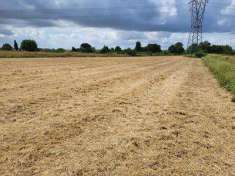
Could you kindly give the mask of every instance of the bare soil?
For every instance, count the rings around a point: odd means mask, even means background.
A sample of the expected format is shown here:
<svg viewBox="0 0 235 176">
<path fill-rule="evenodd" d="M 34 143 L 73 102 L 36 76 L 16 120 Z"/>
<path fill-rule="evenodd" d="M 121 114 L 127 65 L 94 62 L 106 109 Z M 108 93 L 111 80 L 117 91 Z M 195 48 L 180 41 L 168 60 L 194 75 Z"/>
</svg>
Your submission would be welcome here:
<svg viewBox="0 0 235 176">
<path fill-rule="evenodd" d="M 231 95 L 219 86 L 217 82 L 200 60 L 183 57 L 147 57 L 143 58 L 91 58 L 23 59 L 0 59 L 0 176 L 7 176 L 54 176 L 58 175 L 67 176 L 80 176 L 84 175 L 95 176 L 128 176 L 132 175 L 141 176 L 235 176 L 235 104 L 231 102 Z"/>
</svg>

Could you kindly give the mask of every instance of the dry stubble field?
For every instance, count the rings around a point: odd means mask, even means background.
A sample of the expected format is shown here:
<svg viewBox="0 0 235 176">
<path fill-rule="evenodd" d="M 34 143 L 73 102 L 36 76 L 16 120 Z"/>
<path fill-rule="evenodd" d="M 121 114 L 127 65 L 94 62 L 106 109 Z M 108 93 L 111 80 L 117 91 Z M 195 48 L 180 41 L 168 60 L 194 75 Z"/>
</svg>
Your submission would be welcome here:
<svg viewBox="0 0 235 176">
<path fill-rule="evenodd" d="M 0 59 L 0 176 L 29 176 L 33 175 L 40 176 L 54 176 L 58 175 L 67 176 L 93 175 L 104 176 L 127 176 L 131 175 L 146 176 L 231 176 L 235 174 L 235 142 L 234 137 L 235 123 L 235 106 L 231 101 L 231 95 L 221 88 L 205 66 L 200 60 L 183 57 L 149 57 L 144 58 L 97 58 L 25 59 Z"/>
</svg>

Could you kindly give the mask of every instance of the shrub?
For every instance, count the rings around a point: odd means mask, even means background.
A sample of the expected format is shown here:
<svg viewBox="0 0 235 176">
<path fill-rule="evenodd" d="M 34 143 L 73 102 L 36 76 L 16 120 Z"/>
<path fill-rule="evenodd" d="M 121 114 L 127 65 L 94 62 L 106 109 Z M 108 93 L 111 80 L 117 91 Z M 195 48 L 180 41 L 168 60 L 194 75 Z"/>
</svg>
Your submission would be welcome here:
<svg viewBox="0 0 235 176">
<path fill-rule="evenodd" d="M 66 50 L 62 48 L 59 48 L 55 50 L 56 52 L 61 53 L 65 52 Z"/>
<path fill-rule="evenodd" d="M 127 51 L 125 51 L 128 56 L 136 56 L 136 54 L 135 50 L 133 50 L 129 48 L 127 49 L 125 50 Z"/>
<path fill-rule="evenodd" d="M 72 47 L 72 52 L 77 52 L 78 50 L 74 47 Z"/>
<path fill-rule="evenodd" d="M 21 44 L 21 49 L 25 51 L 38 51 L 38 47 L 36 41 L 32 40 L 23 40 Z"/>
<path fill-rule="evenodd" d="M 115 49 L 115 52 L 119 53 L 123 51 L 122 50 L 120 46 L 116 46 L 118 47 L 115 47 L 114 51 Z"/>
<path fill-rule="evenodd" d="M 227 45 L 210 45 L 212 44 L 207 41 L 203 41 L 205 42 L 201 42 L 197 47 L 197 44 L 194 44 L 189 47 L 190 50 L 192 50 L 192 52 L 195 52 L 195 48 L 196 50 L 198 49 L 202 50 L 207 53 L 225 54 L 233 54 L 233 50 L 231 46 Z"/>
<path fill-rule="evenodd" d="M 187 51 L 190 55 L 191 54 L 198 52 L 199 48 L 197 44 L 192 44 L 192 45 L 188 47 Z"/>
<path fill-rule="evenodd" d="M 200 58 L 205 57 L 207 54 L 205 52 L 201 51 L 197 51 L 196 53 L 195 51 L 195 57 Z"/>
<path fill-rule="evenodd" d="M 112 47 L 111 49 L 110 47 L 110 52 L 114 53 L 115 51 L 116 50 Z"/>
<path fill-rule="evenodd" d="M 10 51 L 13 50 L 12 46 L 10 44 L 6 43 L 5 45 L 4 43 L 1 49 L 6 51 Z"/>
<path fill-rule="evenodd" d="M 210 53 L 225 54 L 232 54 L 233 52 L 233 50 L 231 46 L 225 45 L 226 46 L 220 45 L 212 45 L 210 49 Z"/>
<path fill-rule="evenodd" d="M 201 42 L 199 45 L 199 48 L 204 51 L 204 52 L 209 53 L 211 48 L 211 43 L 207 42 L 209 41 L 203 41 L 205 42 Z"/>
<path fill-rule="evenodd" d="M 171 54 L 168 50 L 164 50 L 163 52 L 162 50 L 162 55 L 171 55 Z"/>
</svg>

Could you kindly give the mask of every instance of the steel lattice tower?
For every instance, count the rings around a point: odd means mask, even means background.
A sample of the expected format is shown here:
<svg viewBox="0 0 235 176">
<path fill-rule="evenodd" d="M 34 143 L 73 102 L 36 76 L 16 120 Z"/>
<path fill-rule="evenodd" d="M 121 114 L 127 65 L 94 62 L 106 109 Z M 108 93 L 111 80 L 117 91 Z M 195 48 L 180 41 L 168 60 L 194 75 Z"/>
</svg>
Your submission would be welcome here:
<svg viewBox="0 0 235 176">
<path fill-rule="evenodd" d="M 197 45 L 201 42 L 202 42 L 203 24 L 204 15 L 206 7 L 207 4 L 209 0 L 192 0 L 188 3 L 190 4 L 191 18 L 191 32 L 189 36 L 188 45 L 188 47 L 193 44 L 197 44 Z"/>
</svg>

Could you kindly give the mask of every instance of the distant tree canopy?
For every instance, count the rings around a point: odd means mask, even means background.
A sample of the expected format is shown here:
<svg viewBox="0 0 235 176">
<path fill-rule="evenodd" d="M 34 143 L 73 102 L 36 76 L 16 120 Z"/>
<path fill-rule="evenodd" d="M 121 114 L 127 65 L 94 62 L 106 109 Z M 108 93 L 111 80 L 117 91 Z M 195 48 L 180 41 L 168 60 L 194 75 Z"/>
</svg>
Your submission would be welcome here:
<svg viewBox="0 0 235 176">
<path fill-rule="evenodd" d="M 66 52 L 66 50 L 62 48 L 59 48 L 54 51 L 60 53 Z"/>
<path fill-rule="evenodd" d="M 114 51 L 118 53 L 122 52 L 122 50 L 120 46 L 116 46 L 114 50 Z"/>
<path fill-rule="evenodd" d="M 19 50 L 18 43 L 17 44 L 16 40 L 14 40 L 14 48 L 17 52 Z"/>
<path fill-rule="evenodd" d="M 80 46 L 80 50 L 81 52 L 90 53 L 94 52 L 95 50 L 90 44 L 86 43 L 82 43 Z"/>
<path fill-rule="evenodd" d="M 105 53 L 109 53 L 110 51 L 110 49 L 106 46 L 104 46 L 100 51 L 100 53 L 105 54 Z"/>
<path fill-rule="evenodd" d="M 225 45 L 226 46 L 218 45 L 212 45 L 209 52 L 211 53 L 224 54 L 232 54 L 233 52 L 233 50 L 231 46 Z"/>
<path fill-rule="evenodd" d="M 205 41 L 199 44 L 200 45 L 194 44 L 190 46 L 189 45 L 188 51 L 191 51 L 189 52 L 194 53 L 198 51 L 203 51 L 207 53 L 225 54 L 232 54 L 233 52 L 233 50 L 231 46 L 227 45 L 210 45 L 212 44 L 207 41 Z"/>
<path fill-rule="evenodd" d="M 194 53 L 198 51 L 199 49 L 197 44 L 192 44 L 192 45 L 188 47 L 187 51 L 190 53 Z"/>
<path fill-rule="evenodd" d="M 168 48 L 168 50 L 170 53 L 179 54 L 183 54 L 185 51 L 182 43 L 178 42 L 176 44 L 172 45 Z"/>
<path fill-rule="evenodd" d="M 127 48 L 129 49 L 125 49 L 124 52 L 129 56 L 136 56 L 136 51 L 131 49 L 132 48 Z"/>
<path fill-rule="evenodd" d="M 72 52 L 75 52 L 79 50 L 74 47 L 72 47 Z"/>
<path fill-rule="evenodd" d="M 110 52 L 115 52 L 115 50 L 112 46 L 112 48 L 110 48 Z"/>
<path fill-rule="evenodd" d="M 140 52 L 142 51 L 142 47 L 141 42 L 138 41 L 136 42 L 135 51 Z"/>
<path fill-rule="evenodd" d="M 21 43 L 21 50 L 26 51 L 38 51 L 38 47 L 36 41 L 32 40 L 23 40 Z"/>
<path fill-rule="evenodd" d="M 207 42 L 209 41 L 205 41 L 199 44 L 199 49 L 203 50 L 205 52 L 209 53 L 211 48 L 211 43 Z"/>
<path fill-rule="evenodd" d="M 157 44 L 149 44 L 143 49 L 148 52 L 155 53 L 161 52 L 161 46 Z"/>
<path fill-rule="evenodd" d="M 142 46 L 141 42 L 137 41 L 134 49 L 129 48 L 125 49 L 122 49 L 119 45 L 114 48 L 109 48 L 108 46 L 104 46 L 101 50 L 97 50 L 88 43 L 82 43 L 79 48 L 72 47 L 71 51 L 74 52 L 95 53 L 104 53 L 102 54 L 111 53 L 126 54 L 131 56 L 140 55 L 151 55 L 154 53 L 160 53 L 164 55 L 168 55 L 170 53 L 178 54 L 182 54 L 186 51 L 185 50 L 182 43 L 178 42 L 168 48 L 168 50 L 162 50 L 160 45 L 156 44 L 149 44 L 146 46 Z M 235 52 L 231 46 L 227 45 L 213 45 L 207 41 L 203 41 L 205 42 L 201 42 L 198 46 L 197 44 L 192 44 L 192 45 L 188 47 L 187 52 L 190 53 L 194 54 L 199 53 L 199 54 L 203 53 L 208 54 L 206 53 L 227 54 L 235 54 Z M 7 43 L 3 44 L 2 48 L 0 48 L 2 50 L 6 50 L 10 51 L 14 49 L 14 50 L 19 51 L 17 50 L 28 51 L 34 51 L 55 52 L 64 52 L 68 51 L 62 48 L 55 49 L 43 48 L 38 48 L 36 41 L 32 40 L 22 40 L 21 44 L 19 49 L 18 44 L 16 40 L 14 40 L 14 44 L 13 47 L 9 44 Z"/>
<path fill-rule="evenodd" d="M 10 51 L 13 50 L 12 46 L 10 44 L 6 43 L 4 44 L 3 44 L 1 49 L 6 51 Z"/>
</svg>

